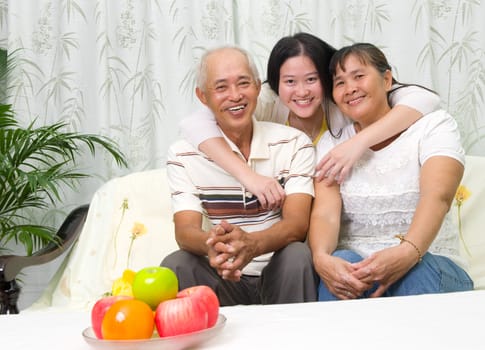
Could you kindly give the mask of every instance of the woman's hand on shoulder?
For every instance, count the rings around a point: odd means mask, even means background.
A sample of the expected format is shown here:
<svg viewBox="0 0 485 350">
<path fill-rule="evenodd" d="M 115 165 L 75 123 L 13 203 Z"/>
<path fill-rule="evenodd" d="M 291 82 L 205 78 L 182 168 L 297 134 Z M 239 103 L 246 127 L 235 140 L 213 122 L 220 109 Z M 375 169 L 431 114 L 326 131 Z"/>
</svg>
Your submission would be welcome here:
<svg viewBox="0 0 485 350">
<path fill-rule="evenodd" d="M 252 174 L 246 177 L 245 177 L 243 185 L 254 195 L 256 196 L 264 209 L 273 210 L 282 206 L 286 195 L 284 190 L 280 183 L 276 179 L 258 174 L 256 172 L 252 172 Z"/>
<path fill-rule="evenodd" d="M 357 139 L 352 138 L 332 148 L 319 162 L 316 167 L 316 181 L 323 181 L 326 185 L 330 185 L 336 181 L 338 184 L 342 184 L 350 173 L 353 166 L 366 150 L 368 146 L 361 145 Z"/>
</svg>

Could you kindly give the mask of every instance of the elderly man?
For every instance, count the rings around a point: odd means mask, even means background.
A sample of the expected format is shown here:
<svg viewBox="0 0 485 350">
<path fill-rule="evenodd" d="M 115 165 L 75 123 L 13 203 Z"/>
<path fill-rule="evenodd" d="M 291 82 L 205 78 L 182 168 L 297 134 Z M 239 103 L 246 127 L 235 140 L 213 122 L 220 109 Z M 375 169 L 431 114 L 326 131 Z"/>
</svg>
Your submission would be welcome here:
<svg viewBox="0 0 485 350">
<path fill-rule="evenodd" d="M 222 132 L 234 152 L 260 174 L 278 179 L 285 189 L 286 197 L 280 209 L 266 209 L 233 177 L 183 139 L 174 143 L 169 150 L 167 169 L 174 213 L 175 233 L 180 249 L 165 258 L 161 265 L 173 269 L 178 276 L 180 289 L 196 285 L 207 285 L 215 291 L 222 305 L 291 303 L 316 300 L 317 277 L 313 268 L 311 254 L 305 242 L 313 193 L 314 150 L 308 137 L 298 130 L 279 124 L 256 121 L 253 117 L 261 84 L 255 65 L 244 50 L 234 47 L 224 47 L 208 51 L 201 59 L 196 94 L 202 103 L 211 109 Z M 204 230 L 203 217 L 207 217 L 212 225 L 210 229 Z"/>
</svg>

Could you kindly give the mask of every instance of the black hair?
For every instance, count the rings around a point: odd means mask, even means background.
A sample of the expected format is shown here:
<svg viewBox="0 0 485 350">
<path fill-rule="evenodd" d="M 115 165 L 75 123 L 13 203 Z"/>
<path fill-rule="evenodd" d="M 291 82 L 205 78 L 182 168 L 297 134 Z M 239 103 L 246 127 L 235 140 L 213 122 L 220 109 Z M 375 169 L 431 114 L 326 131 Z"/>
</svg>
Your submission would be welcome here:
<svg viewBox="0 0 485 350">
<path fill-rule="evenodd" d="M 329 66 L 329 72 L 333 79 L 334 78 L 338 67 L 344 70 L 345 61 L 349 55 L 353 54 L 363 63 L 374 67 L 383 75 L 387 70 L 392 71 L 392 69 L 384 53 L 379 48 L 372 44 L 368 43 L 356 43 L 339 49 L 332 57 Z M 407 84 L 399 82 L 393 76 L 392 81 L 392 85 L 398 85 L 398 86 L 390 90 L 387 95 L 389 100 L 390 94 L 401 88 L 409 86 L 417 86 L 436 94 L 436 92 L 418 84 Z"/>
<path fill-rule="evenodd" d="M 306 56 L 310 58 L 316 67 L 323 90 L 323 101 L 325 117 L 328 128 L 331 132 L 329 124 L 329 107 L 332 100 L 332 92 L 333 78 L 328 69 L 331 58 L 337 50 L 329 44 L 317 37 L 311 34 L 303 32 L 299 32 L 291 36 L 287 36 L 280 39 L 273 48 L 270 54 L 267 67 L 267 82 L 272 90 L 278 95 L 279 93 L 280 69 L 287 59 L 299 56 Z"/>
</svg>

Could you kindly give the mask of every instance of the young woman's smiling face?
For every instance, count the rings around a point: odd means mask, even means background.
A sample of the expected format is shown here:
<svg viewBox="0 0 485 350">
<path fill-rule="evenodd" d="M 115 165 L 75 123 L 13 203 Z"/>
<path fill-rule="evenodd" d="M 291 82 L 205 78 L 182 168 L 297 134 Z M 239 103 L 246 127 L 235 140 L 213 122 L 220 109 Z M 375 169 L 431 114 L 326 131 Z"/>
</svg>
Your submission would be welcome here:
<svg viewBox="0 0 485 350">
<path fill-rule="evenodd" d="M 323 99 L 323 88 L 315 65 L 308 56 L 301 55 L 289 58 L 284 62 L 280 69 L 279 90 L 279 96 L 281 101 L 297 116 L 301 118 L 308 118 L 314 116 L 321 107 Z"/>
</svg>

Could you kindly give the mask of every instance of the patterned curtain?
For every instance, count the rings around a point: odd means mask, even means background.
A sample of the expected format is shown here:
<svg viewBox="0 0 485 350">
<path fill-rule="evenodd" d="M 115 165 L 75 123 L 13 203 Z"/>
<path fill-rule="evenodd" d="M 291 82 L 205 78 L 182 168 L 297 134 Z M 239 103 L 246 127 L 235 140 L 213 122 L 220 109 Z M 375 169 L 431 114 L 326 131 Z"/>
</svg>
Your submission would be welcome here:
<svg viewBox="0 0 485 350">
<path fill-rule="evenodd" d="M 80 165 L 95 176 L 79 193 L 67 194 L 64 209 L 88 202 L 96 189 L 106 180 L 129 172 L 164 166 L 167 148 L 178 136 L 178 122 L 199 104 L 194 97 L 194 64 L 206 48 L 222 44 L 238 44 L 252 52 L 263 77 L 269 51 L 280 37 L 300 31 L 306 31 L 317 35 L 337 48 L 358 41 L 372 42 L 383 49 L 393 66 L 394 72 L 400 81 L 424 85 L 440 93 L 443 107 L 457 118 L 467 153 L 485 156 L 485 72 L 485 3 L 477 0 L 197 0 L 0 0 L 0 45 L 16 56 L 16 71 L 9 85 L 10 101 L 21 121 L 46 124 L 64 120 L 73 131 L 103 134 L 117 141 L 129 161 L 129 169 L 120 169 L 103 153 L 94 158 L 82 159 Z"/>
</svg>

